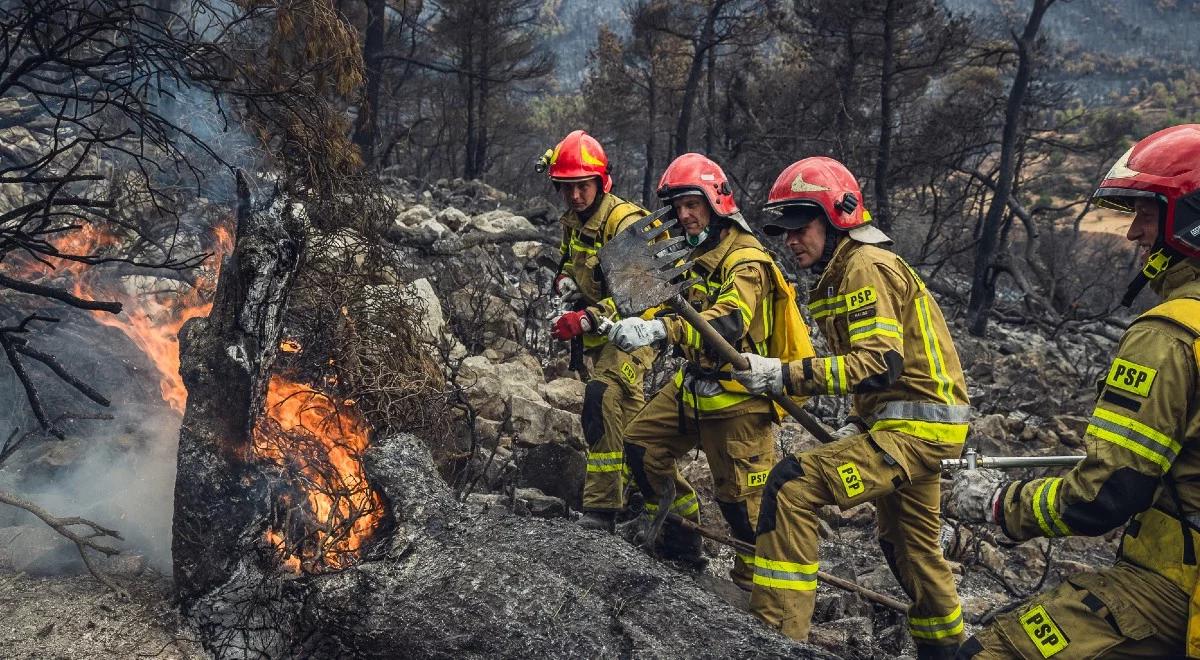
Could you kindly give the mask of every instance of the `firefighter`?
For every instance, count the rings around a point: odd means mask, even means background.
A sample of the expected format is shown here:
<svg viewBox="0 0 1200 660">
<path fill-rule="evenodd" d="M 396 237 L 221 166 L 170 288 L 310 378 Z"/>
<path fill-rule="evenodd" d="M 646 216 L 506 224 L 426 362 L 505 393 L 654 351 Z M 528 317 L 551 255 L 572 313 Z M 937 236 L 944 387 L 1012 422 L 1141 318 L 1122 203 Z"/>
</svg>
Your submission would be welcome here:
<svg viewBox="0 0 1200 660">
<path fill-rule="evenodd" d="M 753 544 L 753 527 L 768 472 L 773 464 L 777 413 L 768 399 L 751 395 L 738 385 L 691 325 L 674 314 L 652 319 L 626 318 L 615 324 L 608 335 L 619 346 L 629 351 L 642 346 L 671 346 L 687 361 L 668 384 L 656 393 L 625 429 L 625 454 L 634 478 L 645 498 L 648 515 L 657 513 L 662 493 L 675 489 L 670 511 L 698 523 L 701 516 L 696 492 L 679 471 L 676 462 L 697 445 L 704 451 L 711 470 L 717 504 L 734 537 Z M 674 160 L 662 175 L 657 194 L 670 204 L 692 250 L 693 265 L 685 277 L 698 279 L 683 295 L 722 336 L 738 349 L 766 353 L 788 350 L 813 352 L 799 314 L 792 315 L 799 334 L 775 331 L 789 317 L 777 317 L 776 309 L 795 310 L 790 289 L 770 254 L 755 237 L 736 204 L 725 173 L 716 163 L 701 154 L 687 153 Z M 704 564 L 700 535 L 669 521 L 663 529 L 662 552 L 665 557 L 699 565 Z M 738 554 L 730 576 L 742 589 L 751 589 L 753 556 Z"/>
<path fill-rule="evenodd" d="M 827 157 L 803 158 L 782 171 L 770 191 L 766 208 L 778 215 L 763 227 L 767 235 L 782 235 L 800 265 L 819 278 L 809 294 L 808 308 L 829 341 L 833 354 L 789 363 L 746 353 L 751 369 L 733 374 L 749 391 L 817 395 L 853 394 L 851 416 L 832 443 L 785 458 L 770 471 L 757 528 L 752 613 L 797 641 L 808 638 L 814 605 L 818 559 L 818 509 L 832 503 L 845 510 L 869 501 L 876 504 L 879 542 L 889 566 L 912 601 L 908 627 L 921 658 L 952 657 L 964 628 L 952 573 L 940 550 L 940 459 L 959 457 L 967 434 L 970 409 L 961 366 L 940 308 L 919 276 L 899 256 L 881 247 L 891 240 L 870 222 L 856 178 L 840 163 Z"/>
<path fill-rule="evenodd" d="M 948 506 L 966 520 L 994 522 L 1012 539 L 1104 534 L 1127 523 L 1114 566 L 1097 572 L 1079 574 L 996 619 L 994 624 L 962 644 L 961 658 L 1200 657 L 1200 594 L 1196 556 L 1200 543 L 1200 458 L 1195 450 L 1200 435 L 1200 124 L 1188 124 L 1162 130 L 1140 141 L 1117 161 L 1093 195 L 1098 204 L 1134 213 L 1127 238 L 1143 249 L 1144 266 L 1127 288 L 1123 302 L 1127 306 L 1147 283 L 1163 302 L 1138 317 L 1126 330 L 1109 369 L 1097 385 L 1098 397 L 1085 435 L 1086 458 L 1064 476 L 1005 483 L 992 490 L 978 487 L 987 474 L 957 474 Z"/>
<path fill-rule="evenodd" d="M 600 247 L 619 231 L 648 214 L 644 209 L 611 193 L 612 183 L 606 156 L 599 142 L 580 129 L 571 133 L 543 156 L 542 164 L 568 208 L 560 220 L 562 227 L 561 260 L 552 288 L 567 308 L 551 321 L 553 338 L 572 342 L 572 368 L 583 373 L 583 355 L 592 359 L 593 370 L 586 382 L 581 422 L 588 450 L 583 499 L 584 515 L 579 523 L 586 528 L 613 531 L 616 515 L 626 507 L 626 481 L 621 430 L 644 403 L 643 377 L 654 358 L 653 348 L 643 348 L 627 351 L 617 348 L 599 331 L 604 320 L 617 320 L 617 311 L 605 288 L 597 254 Z"/>
</svg>

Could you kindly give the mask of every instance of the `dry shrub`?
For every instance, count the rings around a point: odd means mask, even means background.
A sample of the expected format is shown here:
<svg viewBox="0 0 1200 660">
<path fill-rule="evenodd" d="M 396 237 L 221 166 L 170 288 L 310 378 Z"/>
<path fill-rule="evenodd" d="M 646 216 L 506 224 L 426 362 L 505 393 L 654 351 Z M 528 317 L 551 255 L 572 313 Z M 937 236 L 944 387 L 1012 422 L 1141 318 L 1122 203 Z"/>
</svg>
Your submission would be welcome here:
<svg viewBox="0 0 1200 660">
<path fill-rule="evenodd" d="M 315 211 L 325 216 L 322 226 L 342 226 L 334 231 L 317 231 L 309 238 L 306 260 L 293 290 L 286 328 L 289 336 L 300 344 L 301 351 L 281 354 L 286 366 L 300 370 L 309 380 L 353 403 L 377 432 L 386 434 L 403 430 L 420 435 L 434 446 L 450 434 L 450 422 L 446 413 L 444 376 L 436 358 L 437 352 L 423 326 L 424 304 L 412 287 L 404 283 L 397 256 L 382 248 L 375 231 L 392 212 L 385 197 L 357 196 Z"/>
</svg>

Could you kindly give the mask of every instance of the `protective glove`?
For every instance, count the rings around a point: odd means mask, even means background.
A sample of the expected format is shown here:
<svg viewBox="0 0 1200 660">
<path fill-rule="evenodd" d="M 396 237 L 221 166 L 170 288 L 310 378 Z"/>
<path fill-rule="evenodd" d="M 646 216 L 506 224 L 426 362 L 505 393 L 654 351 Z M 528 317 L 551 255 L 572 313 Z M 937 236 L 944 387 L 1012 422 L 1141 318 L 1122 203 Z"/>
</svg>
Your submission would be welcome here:
<svg viewBox="0 0 1200 660">
<path fill-rule="evenodd" d="M 840 439 L 861 434 L 866 432 L 866 429 L 853 422 L 849 422 L 835 431 L 830 435 L 835 439 Z"/>
<path fill-rule="evenodd" d="M 560 274 L 554 281 L 553 288 L 555 293 L 565 302 L 572 302 L 581 298 L 581 293 L 578 284 L 570 277 L 564 274 Z"/>
<path fill-rule="evenodd" d="M 999 471 L 989 469 L 961 470 L 954 474 L 953 481 L 945 507 L 946 514 L 965 522 L 980 522 L 995 523 L 998 517 L 997 512 L 999 497 L 1003 489 L 1003 476 Z"/>
<path fill-rule="evenodd" d="M 593 326 L 591 317 L 587 310 L 563 312 L 552 321 L 551 335 L 555 340 L 568 341 L 591 330 Z"/>
<path fill-rule="evenodd" d="M 636 317 L 628 317 L 620 320 L 613 324 L 608 333 L 609 339 L 621 350 L 629 352 L 641 347 L 652 345 L 665 339 L 666 335 L 665 325 L 658 319 L 647 320 Z"/>
<path fill-rule="evenodd" d="M 743 353 L 742 357 L 749 361 L 749 369 L 744 371 L 733 369 L 732 376 L 752 394 L 760 394 L 769 393 L 779 395 L 784 394 L 784 386 L 781 360 L 777 358 L 770 358 L 751 353 Z"/>
</svg>

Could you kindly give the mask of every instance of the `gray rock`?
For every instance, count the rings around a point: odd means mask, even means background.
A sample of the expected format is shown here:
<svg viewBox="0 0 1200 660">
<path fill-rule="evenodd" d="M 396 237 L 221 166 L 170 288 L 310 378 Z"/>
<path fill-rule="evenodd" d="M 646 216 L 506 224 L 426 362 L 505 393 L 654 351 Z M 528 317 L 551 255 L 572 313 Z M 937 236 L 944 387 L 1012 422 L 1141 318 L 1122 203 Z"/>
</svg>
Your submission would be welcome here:
<svg viewBox="0 0 1200 660">
<path fill-rule="evenodd" d="M 427 206 L 418 204 L 398 213 L 394 221 L 396 224 L 408 227 L 418 227 L 430 221 L 434 221 L 434 214 Z"/>
<path fill-rule="evenodd" d="M 413 282 L 410 286 L 410 294 L 422 302 L 423 308 L 422 323 L 426 333 L 426 339 L 436 342 L 446 333 L 446 320 L 442 308 L 441 302 L 433 286 L 428 279 L 422 278 Z"/>
<path fill-rule="evenodd" d="M 514 438 L 517 444 L 529 446 L 550 443 L 563 443 L 582 449 L 584 445 L 580 415 L 557 409 L 540 400 L 533 400 L 513 395 L 510 401 L 510 407 Z"/>
<path fill-rule="evenodd" d="M 512 252 L 515 258 L 524 265 L 528 265 L 536 267 L 536 259 L 546 250 L 547 246 L 543 243 L 536 241 L 517 241 L 512 246 Z"/>
<path fill-rule="evenodd" d="M 435 219 L 452 231 L 458 232 L 464 229 L 470 223 L 470 218 L 467 214 L 455 207 L 448 207 L 438 212 Z"/>
<path fill-rule="evenodd" d="M 567 506 L 563 499 L 545 494 L 537 488 L 519 488 L 514 491 L 514 498 L 526 507 L 530 515 L 540 518 L 556 518 L 567 517 Z"/>
<path fill-rule="evenodd" d="M 852 657 L 872 657 L 875 644 L 873 619 L 865 616 L 856 616 L 823 623 L 819 626 L 814 626 L 810 634 L 810 644 L 829 649 L 835 649 Z"/>
<path fill-rule="evenodd" d="M 582 508 L 582 492 L 586 471 L 586 458 L 582 452 L 562 444 L 550 443 L 517 451 L 517 486 L 537 489 L 544 493 L 561 499 L 568 503 L 571 508 L 578 510 Z"/>
<path fill-rule="evenodd" d="M 970 434 L 968 444 L 985 456 L 1000 455 L 1006 455 L 1012 453 L 1013 443 L 1006 428 L 1006 419 L 1004 415 L 992 414 L 977 418 L 970 423 Z"/>
<path fill-rule="evenodd" d="M 498 209 L 493 211 L 489 211 L 472 217 L 469 222 L 471 226 L 480 231 L 491 234 L 500 234 L 517 231 L 535 231 L 534 226 L 526 218 L 514 215 L 507 211 Z"/>
<path fill-rule="evenodd" d="M 482 356 L 471 356 L 464 359 L 459 374 L 459 384 L 464 387 L 469 399 L 476 409 L 479 415 L 489 419 L 503 419 L 506 408 L 515 397 L 536 402 L 549 409 L 541 399 L 538 388 L 541 383 L 540 369 L 536 373 L 529 369 L 527 365 L 520 362 L 510 362 L 497 365 Z"/>
<path fill-rule="evenodd" d="M 578 414 L 582 413 L 583 400 L 586 384 L 576 379 L 566 378 L 558 378 L 542 385 L 539 390 L 543 397 L 548 403 L 556 408 Z"/>
</svg>

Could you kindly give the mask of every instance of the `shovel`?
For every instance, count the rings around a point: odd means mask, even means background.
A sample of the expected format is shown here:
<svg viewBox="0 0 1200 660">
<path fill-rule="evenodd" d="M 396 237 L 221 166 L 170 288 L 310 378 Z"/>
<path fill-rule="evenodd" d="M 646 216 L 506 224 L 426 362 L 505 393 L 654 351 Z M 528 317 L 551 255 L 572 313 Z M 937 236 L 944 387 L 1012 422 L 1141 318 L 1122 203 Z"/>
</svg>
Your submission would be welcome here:
<svg viewBox="0 0 1200 660">
<path fill-rule="evenodd" d="M 655 241 L 663 234 L 676 225 L 678 221 L 661 222 L 672 208 L 664 207 L 629 226 L 603 245 L 598 254 L 610 294 L 620 314 L 625 317 L 637 315 L 650 308 L 664 303 L 696 329 L 706 344 L 715 350 L 722 359 L 738 370 L 748 370 L 749 362 L 683 298 L 681 292 L 698 280 L 685 280 L 681 277 L 692 265 L 684 259 L 691 252 L 683 236 Z M 768 397 L 783 408 L 823 444 L 834 440 L 828 431 L 810 414 L 791 398 L 769 392 Z"/>
</svg>

